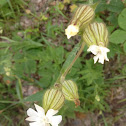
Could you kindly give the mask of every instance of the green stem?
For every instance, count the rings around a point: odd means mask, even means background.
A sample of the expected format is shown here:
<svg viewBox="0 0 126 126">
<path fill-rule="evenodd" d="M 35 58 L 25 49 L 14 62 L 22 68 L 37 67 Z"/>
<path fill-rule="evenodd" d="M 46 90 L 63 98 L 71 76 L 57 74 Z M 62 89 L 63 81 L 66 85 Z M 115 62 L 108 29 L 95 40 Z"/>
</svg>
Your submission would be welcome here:
<svg viewBox="0 0 126 126">
<path fill-rule="evenodd" d="M 62 68 L 59 76 L 55 84 L 53 85 L 55 86 L 59 88 L 61 86 L 58 87 L 58 85 L 56 85 L 62 83 L 65 79 L 66 76 L 72 67 L 75 62 L 82 52 L 85 45 L 85 43 L 83 42 L 81 42 L 77 44 L 72 51 L 66 60 Z"/>
<path fill-rule="evenodd" d="M 69 71 L 72 67 L 75 62 L 78 58 L 82 52 L 84 48 L 85 44 L 83 41 L 82 44 L 80 48 L 80 49 L 75 57 L 69 66 L 66 70 L 62 75 L 61 78 L 62 76 L 65 80 L 65 78 Z"/>
</svg>

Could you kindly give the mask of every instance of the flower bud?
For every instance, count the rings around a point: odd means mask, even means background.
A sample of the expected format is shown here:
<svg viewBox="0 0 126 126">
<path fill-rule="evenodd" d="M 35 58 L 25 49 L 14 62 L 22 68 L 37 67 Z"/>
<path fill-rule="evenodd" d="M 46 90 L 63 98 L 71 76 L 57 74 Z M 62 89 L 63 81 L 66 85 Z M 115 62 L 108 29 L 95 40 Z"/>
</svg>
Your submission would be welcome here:
<svg viewBox="0 0 126 126">
<path fill-rule="evenodd" d="M 83 38 L 84 42 L 86 42 L 88 46 L 94 45 L 101 46 L 99 45 L 103 46 L 107 46 L 108 42 L 108 31 L 104 23 L 91 23 L 93 24 L 89 24 L 87 28 L 86 27 L 83 34 Z"/>
<path fill-rule="evenodd" d="M 63 82 L 62 85 L 62 91 L 66 99 L 70 101 L 74 101 L 76 105 L 76 106 L 80 105 L 79 97 L 78 93 L 78 89 L 76 83 L 70 80 L 67 80 Z"/>
<path fill-rule="evenodd" d="M 66 33 L 68 40 L 71 36 L 75 36 L 79 31 L 80 30 L 82 30 L 86 25 L 90 23 L 94 16 L 95 15 L 94 12 L 93 8 L 88 5 L 83 5 L 79 7 L 78 8 L 75 13 L 70 23 L 70 24 L 67 28 L 66 30 L 65 28 L 65 35 Z"/>
<path fill-rule="evenodd" d="M 43 107 L 46 113 L 49 109 L 59 110 L 62 106 L 64 104 L 64 100 L 65 100 L 64 96 L 62 92 L 56 89 L 50 89 L 46 91 L 43 98 Z"/>
<path fill-rule="evenodd" d="M 104 23 L 92 23 L 94 24 L 89 24 L 87 28 L 85 28 L 83 35 L 83 39 L 86 44 L 87 42 L 87 44 L 89 47 L 87 51 L 90 51 L 95 55 L 97 56 L 94 56 L 94 63 L 96 63 L 99 58 L 99 61 L 97 62 L 104 64 L 104 60 L 109 61 L 108 56 L 107 58 L 107 53 L 110 51 L 107 47 L 106 49 L 108 42 L 108 31 Z"/>
</svg>

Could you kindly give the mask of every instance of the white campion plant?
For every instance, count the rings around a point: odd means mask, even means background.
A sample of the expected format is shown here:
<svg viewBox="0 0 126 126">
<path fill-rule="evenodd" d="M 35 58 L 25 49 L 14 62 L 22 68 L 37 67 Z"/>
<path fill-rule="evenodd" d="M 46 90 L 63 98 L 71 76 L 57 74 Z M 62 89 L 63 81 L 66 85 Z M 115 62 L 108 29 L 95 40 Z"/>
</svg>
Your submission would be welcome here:
<svg viewBox="0 0 126 126">
<path fill-rule="evenodd" d="M 49 109 L 45 115 L 45 113 L 44 109 L 36 104 L 34 104 L 37 111 L 33 110 L 35 109 L 30 108 L 27 110 L 27 114 L 29 117 L 25 119 L 28 121 L 30 121 L 29 125 L 32 126 L 50 126 L 50 124 L 53 126 L 58 126 L 58 124 L 62 121 L 62 117 L 61 115 L 53 116 L 58 113 L 58 110 Z"/>
</svg>

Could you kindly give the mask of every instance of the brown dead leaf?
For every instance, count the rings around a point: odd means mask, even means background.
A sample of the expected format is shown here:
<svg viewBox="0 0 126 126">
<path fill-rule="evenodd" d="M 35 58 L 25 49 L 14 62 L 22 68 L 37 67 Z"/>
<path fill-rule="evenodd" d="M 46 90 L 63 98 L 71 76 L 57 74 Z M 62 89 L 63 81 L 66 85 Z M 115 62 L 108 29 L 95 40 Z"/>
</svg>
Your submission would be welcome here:
<svg viewBox="0 0 126 126">
<path fill-rule="evenodd" d="M 75 112 L 76 117 L 80 119 L 82 119 L 86 117 L 86 114 L 79 112 Z"/>
<path fill-rule="evenodd" d="M 0 110 L 0 115 L 3 111 L 5 110 Z"/>
<path fill-rule="evenodd" d="M 6 84 L 8 85 L 12 82 L 10 80 L 6 80 Z"/>
</svg>

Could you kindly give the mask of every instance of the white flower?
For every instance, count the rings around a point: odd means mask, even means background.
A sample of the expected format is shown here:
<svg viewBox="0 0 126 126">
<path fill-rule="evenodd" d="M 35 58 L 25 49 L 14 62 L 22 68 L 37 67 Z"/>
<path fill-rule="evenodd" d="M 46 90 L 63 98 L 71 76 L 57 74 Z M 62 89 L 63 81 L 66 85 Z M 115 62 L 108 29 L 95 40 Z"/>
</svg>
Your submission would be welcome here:
<svg viewBox="0 0 126 126">
<path fill-rule="evenodd" d="M 95 98 L 99 103 L 100 99 L 99 95 L 96 95 Z"/>
<path fill-rule="evenodd" d="M 9 76 L 11 75 L 11 69 L 8 67 L 4 67 L 5 73 L 8 77 Z"/>
<path fill-rule="evenodd" d="M 109 52 L 111 51 L 107 48 L 102 46 L 92 45 L 88 48 L 87 52 L 88 51 L 90 51 L 95 55 L 97 56 L 94 56 L 93 60 L 94 58 L 94 63 L 96 63 L 99 58 L 99 61 L 98 62 L 102 64 L 104 64 L 104 60 L 109 61 L 108 57 L 107 56 L 107 52 Z"/>
<path fill-rule="evenodd" d="M 79 27 L 75 25 L 72 24 L 68 26 L 66 30 L 65 28 L 65 35 L 66 33 L 68 40 L 71 36 L 75 36 L 79 31 Z"/>
<path fill-rule="evenodd" d="M 27 111 L 27 115 L 30 117 L 26 118 L 27 121 L 31 121 L 32 122 L 28 124 L 31 126 L 50 126 L 50 124 L 53 126 L 58 126 L 58 125 L 62 120 L 62 116 L 61 115 L 55 116 L 54 116 L 57 112 L 58 114 L 58 110 L 49 109 L 46 114 L 45 116 L 45 112 L 43 108 L 35 104 L 35 107 L 37 111 L 36 111 L 31 108 L 30 107 Z"/>
</svg>

